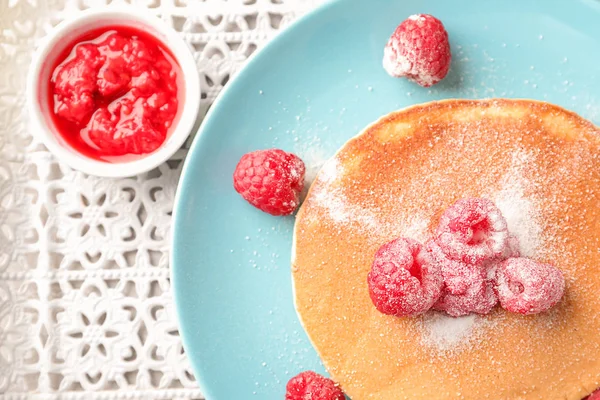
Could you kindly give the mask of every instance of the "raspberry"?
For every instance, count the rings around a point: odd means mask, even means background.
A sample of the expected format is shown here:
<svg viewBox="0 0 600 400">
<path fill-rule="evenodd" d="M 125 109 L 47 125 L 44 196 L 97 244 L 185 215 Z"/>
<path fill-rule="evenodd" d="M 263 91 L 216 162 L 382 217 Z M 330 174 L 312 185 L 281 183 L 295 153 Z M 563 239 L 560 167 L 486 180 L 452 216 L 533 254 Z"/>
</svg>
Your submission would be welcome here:
<svg viewBox="0 0 600 400">
<path fill-rule="evenodd" d="M 256 151 L 245 154 L 240 160 L 236 167 L 233 177 L 235 190 L 248 202 L 266 213 L 276 216 L 292 214 L 300 203 L 300 194 L 304 186 L 305 165 L 301 159 L 295 155 L 278 149 Z"/>
<path fill-rule="evenodd" d="M 71 122 L 78 123 L 84 123 L 89 116 L 93 113 L 95 105 L 94 94 L 97 89 L 96 80 L 96 74 L 101 67 L 102 59 L 100 54 L 94 45 L 83 44 L 76 47 L 76 52 L 78 57 L 66 63 L 57 69 L 55 78 L 54 88 L 57 98 L 56 100 L 55 111 L 61 117 Z"/>
<path fill-rule="evenodd" d="M 444 311 L 448 314 L 454 317 L 458 317 L 472 313 L 483 314 L 488 314 L 494 307 L 497 304 L 498 300 L 494 291 L 492 282 L 486 279 L 483 273 L 474 275 L 465 292 L 461 294 L 453 294 L 449 291 L 445 290 L 440 298 L 433 307 L 436 310 Z"/>
<path fill-rule="evenodd" d="M 450 315 L 455 317 L 465 315 L 472 312 L 482 314 L 488 314 L 498 301 L 493 290 L 493 285 L 487 276 L 487 270 L 481 265 L 473 265 L 450 259 L 446 257 L 443 251 L 435 241 L 431 240 L 426 243 L 426 248 L 434 262 L 438 264 L 442 274 L 444 283 L 442 294 L 440 298 L 432 308 L 446 312 Z"/>
<path fill-rule="evenodd" d="M 393 77 L 405 77 L 424 87 L 429 87 L 441 81 L 448 73 L 451 62 L 451 53 L 447 33 L 441 21 L 431 15 L 424 14 L 412 15 L 400 24 L 391 36 L 384 50 L 383 67 Z"/>
<path fill-rule="evenodd" d="M 508 258 L 513 258 L 521 256 L 520 243 L 517 237 L 510 233 L 509 234 L 506 243 L 506 245 L 502 253 L 497 260 L 499 261 L 503 261 Z"/>
<path fill-rule="evenodd" d="M 501 212 L 490 200 L 479 198 L 467 198 L 458 201 L 446 210 L 442 216 L 437 231 L 437 242 L 444 252 L 449 258 L 469 264 L 478 264 L 483 261 L 501 256 L 505 250 L 508 237 L 507 223 Z"/>
<path fill-rule="evenodd" d="M 367 277 L 371 299 L 376 308 L 381 312 L 388 315 L 403 316 L 415 315 L 423 313 L 430 309 L 440 295 L 442 286 L 442 276 L 438 267 L 421 244 L 411 239 L 399 238 L 381 246 L 375 255 L 372 267 Z"/>
<path fill-rule="evenodd" d="M 478 274 L 480 267 L 453 260 L 447 257 L 439 246 L 434 240 L 429 240 L 425 246 L 435 263 L 439 266 L 444 282 L 444 290 L 453 294 L 462 294 L 466 292 L 470 282 L 473 280 L 473 275 Z"/>
<path fill-rule="evenodd" d="M 600 389 L 595 390 L 591 395 L 584 400 L 600 400 Z"/>
<path fill-rule="evenodd" d="M 496 276 L 499 265 L 504 261 L 509 258 L 520 257 L 520 245 L 519 241 L 517 237 L 509 233 L 506 245 L 501 255 L 495 258 L 487 260 L 483 262 L 482 266 L 487 272 L 488 280 L 496 282 Z"/>
<path fill-rule="evenodd" d="M 144 99 L 137 99 L 133 106 L 134 111 L 126 118 L 120 119 L 116 117 L 118 110 L 115 112 L 103 107 L 96 110 L 92 116 L 88 125 L 88 135 L 91 142 L 99 149 L 114 155 L 137 154 L 145 154 L 150 153 L 158 149 L 165 139 L 165 133 L 155 128 L 151 120 L 154 110 L 140 106 Z M 117 104 L 121 101 L 117 101 L 112 104 Z"/>
<path fill-rule="evenodd" d="M 510 258 L 499 265 L 497 273 L 497 292 L 502 307 L 511 312 L 523 314 L 534 314 L 546 311 L 558 303 L 563 295 L 565 286 L 564 278 L 560 270 L 550 265 L 541 263 L 525 258 Z"/>
<path fill-rule="evenodd" d="M 340 388 L 335 382 L 312 371 L 304 371 L 289 380 L 286 386 L 286 391 L 285 400 L 345 400 L 344 394 Z"/>
<path fill-rule="evenodd" d="M 99 70 L 97 80 L 97 91 L 103 96 L 114 96 L 121 92 L 128 90 L 128 85 L 130 81 L 130 77 L 126 62 L 121 58 L 108 58 Z"/>
</svg>

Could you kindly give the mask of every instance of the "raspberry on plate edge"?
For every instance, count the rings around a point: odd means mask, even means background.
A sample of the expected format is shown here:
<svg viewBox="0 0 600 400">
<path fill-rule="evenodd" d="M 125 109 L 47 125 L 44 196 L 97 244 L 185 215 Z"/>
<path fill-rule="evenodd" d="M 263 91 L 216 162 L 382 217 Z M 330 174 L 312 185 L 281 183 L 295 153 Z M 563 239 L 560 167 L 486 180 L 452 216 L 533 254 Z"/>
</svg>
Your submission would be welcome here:
<svg viewBox="0 0 600 400">
<path fill-rule="evenodd" d="M 276 216 L 290 215 L 297 209 L 300 203 L 300 195 L 304 187 L 305 164 L 297 155 L 278 149 L 268 149 L 250 152 L 242 156 L 235 169 L 233 176 L 234 188 L 244 199 L 257 208 L 269 214 Z"/>
<path fill-rule="evenodd" d="M 384 69 L 393 77 L 405 77 L 424 87 L 429 87 L 441 81 L 447 74 L 450 68 L 451 60 L 451 52 L 447 32 L 443 24 L 439 19 L 427 14 L 417 14 L 409 17 L 398 26 L 389 39 L 384 49 L 383 64 Z"/>
<path fill-rule="evenodd" d="M 286 391 L 285 400 L 304 400 L 308 399 L 315 400 L 346 400 L 342 390 L 334 381 L 319 374 L 313 371 L 303 371 L 289 380 L 286 386 Z"/>
</svg>

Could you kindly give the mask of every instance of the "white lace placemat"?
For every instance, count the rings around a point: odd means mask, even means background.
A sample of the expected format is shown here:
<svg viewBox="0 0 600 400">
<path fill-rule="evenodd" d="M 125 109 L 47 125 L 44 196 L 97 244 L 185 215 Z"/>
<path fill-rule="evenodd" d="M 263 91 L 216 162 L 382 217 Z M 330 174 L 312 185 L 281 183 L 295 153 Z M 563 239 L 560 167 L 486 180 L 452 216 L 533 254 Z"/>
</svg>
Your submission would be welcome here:
<svg viewBox="0 0 600 400">
<path fill-rule="evenodd" d="M 171 160 L 150 173 L 127 179 L 106 179 L 87 176 L 64 166 L 31 137 L 25 104 L 24 87 L 31 54 L 38 40 L 61 20 L 83 9 L 119 3 L 113 0 L 0 0 L 0 399 L 202 399 L 184 353 L 175 322 L 168 267 L 169 235 L 174 194 L 186 150 L 182 150 Z M 132 5 L 149 8 L 177 30 L 193 47 L 203 86 L 202 103 L 204 113 L 222 88 L 255 50 L 264 44 L 298 15 L 313 7 L 319 0 L 129 0 Z"/>
</svg>

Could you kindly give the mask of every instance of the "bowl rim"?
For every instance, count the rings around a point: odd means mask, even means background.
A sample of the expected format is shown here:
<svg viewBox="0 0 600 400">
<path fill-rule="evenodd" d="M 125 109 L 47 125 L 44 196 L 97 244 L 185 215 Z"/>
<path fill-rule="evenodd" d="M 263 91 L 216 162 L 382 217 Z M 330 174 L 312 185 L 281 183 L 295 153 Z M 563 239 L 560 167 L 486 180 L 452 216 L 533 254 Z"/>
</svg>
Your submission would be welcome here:
<svg viewBox="0 0 600 400">
<path fill-rule="evenodd" d="M 88 9 L 71 18 L 60 23 L 42 39 L 34 53 L 27 78 L 26 101 L 32 124 L 31 134 L 38 140 L 60 161 L 72 168 L 90 175 L 118 178 L 137 175 L 155 168 L 167 160 L 182 146 L 194 127 L 199 111 L 201 93 L 199 71 L 190 47 L 176 31 L 150 12 L 126 5 L 113 5 L 100 9 Z M 108 25 L 134 25 L 149 28 L 149 33 L 161 41 L 163 45 L 169 49 L 181 68 L 185 94 L 182 100 L 183 106 L 175 128 L 160 147 L 155 151 L 135 160 L 111 163 L 87 157 L 69 146 L 59 143 L 40 105 L 40 89 L 39 78 L 47 58 L 60 40 L 68 36 L 70 32 L 96 22 L 102 23 L 104 19 Z"/>
</svg>

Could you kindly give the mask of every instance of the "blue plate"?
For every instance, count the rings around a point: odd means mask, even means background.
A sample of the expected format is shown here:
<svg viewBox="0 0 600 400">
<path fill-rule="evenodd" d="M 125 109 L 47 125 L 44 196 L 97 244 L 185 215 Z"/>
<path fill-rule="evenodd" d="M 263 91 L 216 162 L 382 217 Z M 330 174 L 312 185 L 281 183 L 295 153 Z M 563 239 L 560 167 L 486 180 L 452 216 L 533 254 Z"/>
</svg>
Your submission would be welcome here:
<svg viewBox="0 0 600 400">
<path fill-rule="evenodd" d="M 232 173 L 241 155 L 252 150 L 276 147 L 300 154 L 313 171 L 346 141 L 379 116 L 410 105 L 439 99 L 500 97 L 537 99 L 556 103 L 600 123 L 600 0 L 554 1 L 455 1 L 339 0 L 327 4 L 298 21 L 269 44 L 230 82 L 204 121 L 186 161 L 175 205 L 172 275 L 180 327 L 185 346 L 203 393 L 211 400 L 251 399 L 282 400 L 288 378 L 307 368 L 325 372 L 296 315 L 293 302 L 289 263 L 294 217 L 276 218 L 254 209 L 239 197 L 232 187 Z M 383 47 L 392 31 L 404 18 L 415 13 L 431 13 L 443 21 L 449 33 L 454 60 L 448 78 L 429 90 L 406 81 L 387 76 L 381 65 Z"/>
</svg>

